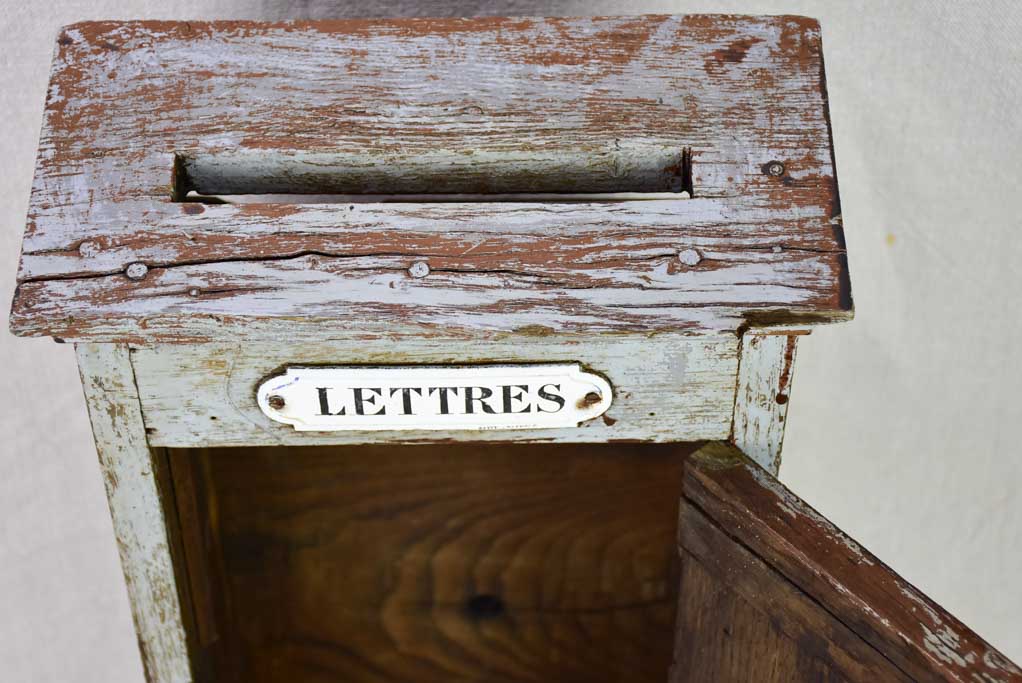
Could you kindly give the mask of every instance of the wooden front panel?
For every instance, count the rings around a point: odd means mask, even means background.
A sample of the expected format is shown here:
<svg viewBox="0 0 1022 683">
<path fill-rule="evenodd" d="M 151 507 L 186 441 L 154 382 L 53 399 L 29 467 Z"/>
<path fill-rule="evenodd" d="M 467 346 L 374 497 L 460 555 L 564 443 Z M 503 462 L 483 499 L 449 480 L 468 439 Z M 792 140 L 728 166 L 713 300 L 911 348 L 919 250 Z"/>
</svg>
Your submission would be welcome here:
<svg viewBox="0 0 1022 683">
<path fill-rule="evenodd" d="M 1022 682 L 1022 670 L 816 512 L 732 446 L 712 443 L 691 456 L 686 464 L 679 535 L 682 571 L 672 683 L 695 681 L 754 681 L 765 683 L 788 681 L 957 681 Z"/>
<path fill-rule="evenodd" d="M 677 593 L 676 523 L 686 445 L 461 445 L 172 450 L 169 454 L 182 535 L 197 637 L 196 665 L 202 679 L 224 681 L 665 681 L 670 664 Z"/>
</svg>

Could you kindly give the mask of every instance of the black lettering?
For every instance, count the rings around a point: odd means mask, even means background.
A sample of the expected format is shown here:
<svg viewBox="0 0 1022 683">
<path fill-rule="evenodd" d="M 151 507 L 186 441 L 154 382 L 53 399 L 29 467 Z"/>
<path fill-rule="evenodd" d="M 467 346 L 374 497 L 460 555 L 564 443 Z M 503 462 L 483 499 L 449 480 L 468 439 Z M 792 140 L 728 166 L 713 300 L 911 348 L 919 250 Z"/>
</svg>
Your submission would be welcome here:
<svg viewBox="0 0 1022 683">
<path fill-rule="evenodd" d="M 372 395 L 365 396 L 362 392 L 371 392 L 382 397 L 382 390 L 379 388 L 364 388 L 358 387 L 353 389 L 354 395 L 355 411 L 357 415 L 366 415 L 365 410 L 365 405 L 367 404 L 373 407 L 377 407 L 375 402 L 376 398 Z M 385 413 L 385 406 L 379 406 L 379 410 L 369 415 L 381 415 Z"/>
<path fill-rule="evenodd" d="M 420 398 L 422 394 L 422 388 L 406 387 L 401 388 L 391 388 L 390 395 L 392 398 L 399 390 L 402 395 L 402 415 L 408 415 L 412 414 L 411 395 L 414 391 Z"/>
<path fill-rule="evenodd" d="M 465 414 L 474 414 L 474 403 L 478 402 L 484 413 L 491 414 L 495 414 L 495 410 L 484 401 L 493 396 L 493 391 L 487 387 L 464 387 L 465 409 Z M 480 396 L 473 396 L 476 390 L 480 392 Z"/>
<path fill-rule="evenodd" d="M 526 403 L 523 409 L 517 411 L 513 410 L 513 401 L 520 400 L 524 400 L 528 391 L 528 385 L 502 385 L 502 403 L 503 413 L 507 414 L 512 413 L 526 413 L 531 412 L 532 408 L 530 404 Z M 526 393 L 511 394 L 514 389 L 518 389 Z"/>
<path fill-rule="evenodd" d="M 320 410 L 320 415 L 333 415 L 330 410 L 328 395 L 328 388 L 319 387 L 317 388 Z M 336 415 L 345 415 L 345 409 L 343 406 L 340 411 Z"/>
<path fill-rule="evenodd" d="M 440 414 L 445 415 L 450 414 L 448 395 L 449 391 L 457 395 L 458 387 L 431 387 L 428 392 L 428 395 L 432 396 L 434 392 L 438 392 L 440 400 Z"/>
<path fill-rule="evenodd" d="M 550 401 L 557 404 L 557 408 L 553 410 L 544 410 L 541 406 L 537 406 L 538 412 L 542 412 L 553 413 L 558 412 L 565 406 L 565 399 L 559 394 L 547 391 L 548 387 L 552 387 L 558 391 L 560 391 L 560 384 L 546 384 L 539 388 L 538 393 L 540 398 Z"/>
</svg>

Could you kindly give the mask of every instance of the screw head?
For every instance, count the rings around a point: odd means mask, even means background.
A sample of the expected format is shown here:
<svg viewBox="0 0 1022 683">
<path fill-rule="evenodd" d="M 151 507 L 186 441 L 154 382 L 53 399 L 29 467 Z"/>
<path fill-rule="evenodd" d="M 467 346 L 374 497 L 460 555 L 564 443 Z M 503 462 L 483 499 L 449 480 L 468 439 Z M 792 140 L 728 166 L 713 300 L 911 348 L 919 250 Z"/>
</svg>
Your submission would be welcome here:
<svg viewBox="0 0 1022 683">
<path fill-rule="evenodd" d="M 419 278 L 429 275 L 430 269 L 427 263 L 421 261 L 415 263 L 410 267 L 408 272 L 412 277 Z"/>
<path fill-rule="evenodd" d="M 694 249 L 686 249 L 678 253 L 678 258 L 681 263 L 688 266 L 696 266 L 702 259 L 702 257 L 698 251 Z"/>
<path fill-rule="evenodd" d="M 141 280 L 145 278 L 149 269 L 146 264 L 140 262 L 136 262 L 127 266 L 125 272 L 127 277 L 132 280 Z"/>
<path fill-rule="evenodd" d="M 271 395 L 267 398 L 267 402 L 270 407 L 275 410 L 280 410 L 284 408 L 286 404 L 285 400 L 282 396 L 278 395 Z"/>
<path fill-rule="evenodd" d="M 785 168 L 784 164 L 778 161 L 771 161 L 765 165 L 765 170 L 768 175 L 776 177 L 782 176 L 785 172 Z"/>
</svg>

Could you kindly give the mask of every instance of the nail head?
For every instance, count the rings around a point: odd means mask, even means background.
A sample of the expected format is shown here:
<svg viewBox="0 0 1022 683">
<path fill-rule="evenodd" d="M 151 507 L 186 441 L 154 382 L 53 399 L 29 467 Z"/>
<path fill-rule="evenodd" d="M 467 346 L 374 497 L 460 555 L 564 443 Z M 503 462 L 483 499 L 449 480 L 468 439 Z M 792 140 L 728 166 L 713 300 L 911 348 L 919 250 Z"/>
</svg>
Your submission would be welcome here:
<svg viewBox="0 0 1022 683">
<path fill-rule="evenodd" d="M 139 262 L 128 265 L 125 271 L 128 278 L 134 280 L 141 280 L 146 277 L 149 269 L 147 265 Z"/>
<path fill-rule="evenodd" d="M 785 172 L 785 168 L 784 164 L 778 161 L 770 161 L 766 166 L 766 170 L 767 174 L 775 177 L 782 176 Z"/>
<path fill-rule="evenodd" d="M 425 277 L 430 273 L 430 269 L 427 263 L 419 261 L 415 263 L 409 268 L 409 272 L 412 277 L 419 278 Z"/>
<path fill-rule="evenodd" d="M 275 410 L 280 410 L 284 408 L 286 404 L 285 400 L 282 396 L 278 395 L 272 395 L 267 398 L 267 402 L 270 407 Z"/>
<path fill-rule="evenodd" d="M 702 257 L 698 251 L 694 249 L 686 249 L 678 253 L 678 258 L 681 263 L 688 266 L 696 266 L 702 259 Z"/>
</svg>

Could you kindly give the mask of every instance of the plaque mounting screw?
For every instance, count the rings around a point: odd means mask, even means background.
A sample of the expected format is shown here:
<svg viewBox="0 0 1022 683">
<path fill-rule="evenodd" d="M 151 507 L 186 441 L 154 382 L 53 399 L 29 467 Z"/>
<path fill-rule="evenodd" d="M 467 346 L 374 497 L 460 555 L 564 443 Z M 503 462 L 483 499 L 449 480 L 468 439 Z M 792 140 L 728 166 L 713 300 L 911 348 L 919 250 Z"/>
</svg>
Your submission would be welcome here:
<svg viewBox="0 0 1022 683">
<path fill-rule="evenodd" d="M 429 275 L 430 269 L 427 263 L 421 261 L 413 264 L 409 269 L 409 273 L 412 277 L 419 278 Z"/>
<path fill-rule="evenodd" d="M 768 175 L 776 177 L 782 176 L 785 172 L 785 168 L 784 164 L 778 161 L 771 161 L 765 165 L 765 171 Z"/>
<path fill-rule="evenodd" d="M 578 400 L 577 405 L 577 409 L 586 409 L 598 404 L 601 402 L 602 398 L 601 394 L 595 391 L 590 391 Z"/>
<path fill-rule="evenodd" d="M 275 410 L 282 410 L 285 406 L 285 400 L 282 396 L 278 395 L 271 395 L 267 398 L 267 402 L 270 407 Z"/>
<path fill-rule="evenodd" d="M 149 269 L 146 264 L 139 262 L 129 264 L 125 271 L 126 275 L 129 279 L 137 281 L 145 278 Z"/>
</svg>

